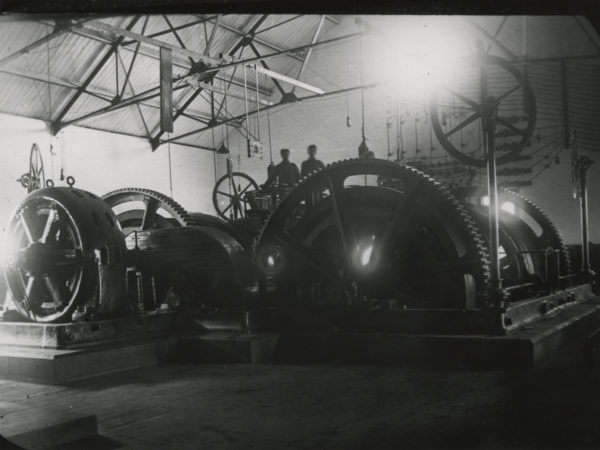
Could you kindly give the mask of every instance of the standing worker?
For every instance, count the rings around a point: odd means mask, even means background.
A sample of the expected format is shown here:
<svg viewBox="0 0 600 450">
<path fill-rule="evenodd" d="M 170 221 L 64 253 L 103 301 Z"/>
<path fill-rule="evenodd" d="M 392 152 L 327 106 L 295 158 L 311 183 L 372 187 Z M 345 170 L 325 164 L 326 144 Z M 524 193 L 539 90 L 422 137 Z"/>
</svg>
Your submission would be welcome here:
<svg viewBox="0 0 600 450">
<path fill-rule="evenodd" d="M 302 162 L 301 167 L 301 177 L 303 177 L 314 171 L 319 170 L 324 168 L 323 162 L 317 159 L 316 160 L 317 147 L 315 144 L 311 144 L 307 147 L 308 159 Z"/>
<path fill-rule="evenodd" d="M 282 149 L 280 152 L 282 159 L 280 163 L 276 165 L 272 173 L 264 184 L 267 186 L 273 183 L 277 180 L 278 184 L 282 185 L 291 186 L 295 185 L 298 181 L 300 177 L 299 170 L 296 164 L 289 161 L 290 151 L 289 149 Z"/>
</svg>

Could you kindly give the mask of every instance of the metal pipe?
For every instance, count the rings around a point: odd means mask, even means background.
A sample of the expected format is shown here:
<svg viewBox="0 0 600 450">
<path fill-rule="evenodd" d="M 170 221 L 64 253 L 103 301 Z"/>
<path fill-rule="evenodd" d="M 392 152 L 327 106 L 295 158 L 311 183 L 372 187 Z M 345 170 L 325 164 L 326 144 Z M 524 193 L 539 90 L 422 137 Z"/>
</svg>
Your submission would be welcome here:
<svg viewBox="0 0 600 450">
<path fill-rule="evenodd" d="M 495 126 L 493 117 L 496 111 L 494 106 L 494 111 L 490 111 L 490 116 L 487 120 L 489 121 L 486 132 L 487 142 L 487 164 L 488 186 L 489 208 L 490 253 L 491 285 L 492 292 L 496 295 L 502 287 L 499 260 L 499 213 L 497 193 L 497 184 L 495 150 L 495 141 L 494 132 Z"/>
<path fill-rule="evenodd" d="M 586 276 L 592 273 L 590 262 L 589 243 L 588 203 L 587 194 L 587 172 L 593 163 L 593 160 L 586 156 L 581 156 L 577 161 L 577 169 L 579 173 L 579 189 L 581 224 L 582 250 L 582 273 Z"/>
</svg>

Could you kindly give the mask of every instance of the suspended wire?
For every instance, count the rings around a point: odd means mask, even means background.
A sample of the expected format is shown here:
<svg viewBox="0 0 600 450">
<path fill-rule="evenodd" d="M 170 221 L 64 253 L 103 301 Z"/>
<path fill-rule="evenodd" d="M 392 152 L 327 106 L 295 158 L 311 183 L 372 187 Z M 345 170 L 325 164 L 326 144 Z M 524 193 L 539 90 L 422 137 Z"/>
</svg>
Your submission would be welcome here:
<svg viewBox="0 0 600 450">
<path fill-rule="evenodd" d="M 269 155 L 270 161 L 272 164 L 273 160 L 273 155 L 272 146 L 271 133 L 270 114 L 270 108 L 267 108 L 267 125 L 268 129 L 269 149 Z"/>
<path fill-rule="evenodd" d="M 50 74 L 51 70 L 50 65 L 50 54 L 49 39 L 47 39 L 46 44 L 47 68 L 47 74 L 48 96 L 48 120 L 51 124 L 52 120 L 52 93 L 51 91 L 52 87 L 50 81 Z M 49 146 L 51 169 L 51 177 L 54 181 L 55 176 L 54 153 L 52 141 L 52 136 L 49 132 Z M 49 37 L 49 31 L 47 35 Z"/>
<path fill-rule="evenodd" d="M 172 168 L 172 164 L 171 145 L 170 141 L 171 137 L 171 133 L 167 133 L 168 139 L 167 143 L 168 155 L 169 180 L 169 189 L 171 198 L 173 198 L 173 185 Z"/>
<path fill-rule="evenodd" d="M 359 35 L 359 66 L 360 76 L 361 90 L 360 88 L 361 96 L 361 111 L 362 123 L 361 127 L 362 137 L 364 141 L 366 139 L 365 134 L 365 109 L 364 88 L 365 82 L 364 78 L 363 57 L 363 49 L 362 28 L 359 23 L 359 27 L 361 32 Z"/>
</svg>

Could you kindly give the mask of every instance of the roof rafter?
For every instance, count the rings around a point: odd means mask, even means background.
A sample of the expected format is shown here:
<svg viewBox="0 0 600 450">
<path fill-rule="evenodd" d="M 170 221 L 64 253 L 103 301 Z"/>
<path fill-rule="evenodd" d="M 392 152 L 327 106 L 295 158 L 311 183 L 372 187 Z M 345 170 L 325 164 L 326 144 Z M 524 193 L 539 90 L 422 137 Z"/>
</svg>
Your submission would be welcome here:
<svg viewBox="0 0 600 450">
<path fill-rule="evenodd" d="M 173 117 L 173 122 L 188 108 L 203 90 L 205 86 L 199 86 L 180 108 Z M 160 145 L 160 140 L 165 131 L 160 130 L 157 134 L 150 139 L 151 144 L 153 151 Z M 266 14 L 258 18 L 252 26 L 249 31 L 250 34 L 254 33 L 263 23 L 267 16 Z M 227 54 L 232 57 L 236 51 L 244 45 L 244 39 L 239 39 L 230 50 Z M 211 121 L 215 121 L 214 100 L 214 91 L 211 89 L 211 99 L 210 103 L 211 107 Z M 215 72 L 206 80 L 212 85 L 217 72 Z M 208 41 L 205 52 L 206 54 L 210 41 Z"/>
<path fill-rule="evenodd" d="M 70 98 L 65 106 L 61 110 L 57 116 L 52 122 L 52 127 L 55 134 L 59 131 L 62 126 L 61 122 L 70 110 L 87 88 L 92 81 L 101 70 L 107 62 L 117 50 L 124 39 L 123 37 L 119 37 L 111 46 L 100 61 L 92 70 L 75 94 Z M 140 15 L 136 15 L 127 26 L 128 29 L 132 29 L 141 17 Z"/>
<path fill-rule="evenodd" d="M 112 45 L 113 41 L 105 36 L 96 33 L 95 31 L 79 29 L 71 29 L 70 33 L 107 45 Z M 148 48 L 140 47 L 139 54 L 152 59 L 159 60 L 158 51 L 152 51 L 153 47 L 146 47 Z M 187 70 L 191 68 L 189 63 L 180 61 L 174 57 L 173 60 L 173 65 L 176 67 Z M 260 90 L 260 94 L 269 96 L 273 93 L 268 89 L 261 87 Z M 232 81 L 232 84 L 239 87 L 244 87 L 243 81 L 237 79 Z M 125 47 L 121 47 L 121 51 L 135 52 L 130 46 Z M 217 75 L 215 79 L 229 81 Z M 46 23 L 42 21 L 42 23 Z"/>
</svg>

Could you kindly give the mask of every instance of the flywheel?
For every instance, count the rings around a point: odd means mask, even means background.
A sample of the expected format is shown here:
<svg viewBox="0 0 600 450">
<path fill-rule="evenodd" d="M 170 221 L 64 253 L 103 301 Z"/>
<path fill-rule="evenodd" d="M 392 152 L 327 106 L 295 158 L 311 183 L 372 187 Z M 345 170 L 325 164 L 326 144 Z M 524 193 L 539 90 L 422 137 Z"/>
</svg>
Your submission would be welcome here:
<svg viewBox="0 0 600 450">
<path fill-rule="evenodd" d="M 446 188 L 421 172 L 408 166 L 377 159 L 355 159 L 335 163 L 306 177 L 281 202 L 267 221 L 257 245 L 255 256 L 259 270 L 272 284 L 275 297 L 282 302 L 291 302 L 297 306 L 368 304 L 385 298 L 402 307 L 429 308 L 477 308 L 489 280 L 489 259 L 483 236 L 463 206 Z"/>
<path fill-rule="evenodd" d="M 193 225 L 195 221 L 181 205 L 168 196 L 153 190 L 138 188 L 122 188 L 105 194 L 102 198 L 110 205 L 117 217 L 126 236 L 135 231 L 160 228 L 168 228 Z"/>
<path fill-rule="evenodd" d="M 466 58 L 461 70 L 457 71 L 448 84 L 436 90 L 431 98 L 429 107 L 432 128 L 439 142 L 454 158 L 470 166 L 485 167 L 487 158 L 482 136 L 478 136 L 482 128 L 486 111 L 492 104 L 497 112 L 495 116 L 496 164 L 500 165 L 514 160 L 529 143 L 536 127 L 536 103 L 532 88 L 526 76 L 511 62 L 493 55 L 481 54 Z"/>
<path fill-rule="evenodd" d="M 47 322 L 69 321 L 75 308 L 87 306 L 102 314 L 111 314 L 130 310 L 123 287 L 125 268 L 122 264 L 126 248 L 123 234 L 115 216 L 107 204 L 94 194 L 75 188 L 58 187 L 39 189 L 28 195 L 17 208 L 10 220 L 7 230 L 11 245 L 8 251 L 9 261 L 5 268 L 6 281 L 14 304 L 20 314 L 31 321 L 49 323 Z M 111 289 L 105 289 L 107 283 L 112 283 Z M 102 280 L 99 274 L 100 270 L 104 274 Z"/>
</svg>

